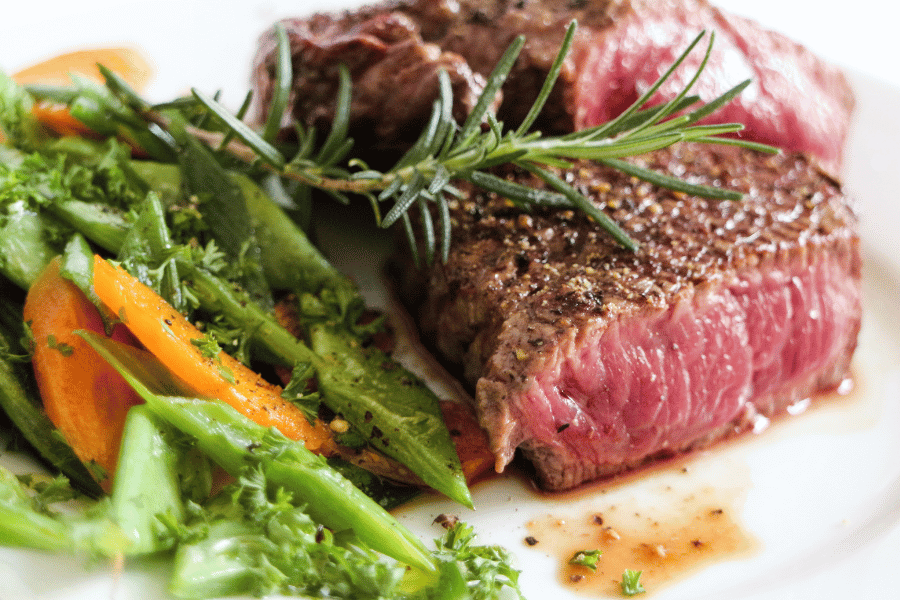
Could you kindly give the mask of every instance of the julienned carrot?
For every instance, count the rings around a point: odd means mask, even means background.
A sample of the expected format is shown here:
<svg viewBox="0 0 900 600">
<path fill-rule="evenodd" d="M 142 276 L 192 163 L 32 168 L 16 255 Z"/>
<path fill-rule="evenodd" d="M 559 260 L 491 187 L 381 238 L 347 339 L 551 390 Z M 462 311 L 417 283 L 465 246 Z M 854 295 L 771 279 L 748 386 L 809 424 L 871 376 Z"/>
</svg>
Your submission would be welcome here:
<svg viewBox="0 0 900 600">
<path fill-rule="evenodd" d="M 103 304 L 126 325 L 131 332 L 144 347 L 190 387 L 197 396 L 222 400 L 258 424 L 276 428 L 289 438 L 303 441 L 309 450 L 321 453 L 330 453 L 334 446 L 333 438 L 325 425 L 319 421 L 311 426 L 300 409 L 281 397 L 279 387 L 270 383 L 235 359 L 223 352 L 214 357 L 209 357 L 191 340 L 200 340 L 205 336 L 185 318 L 153 291 L 122 269 L 97 256 L 94 261 L 94 292 Z"/>
<path fill-rule="evenodd" d="M 112 484 L 109 477 L 115 470 L 123 427 L 128 408 L 142 401 L 123 378 L 96 353 L 75 331 L 83 329 L 103 333 L 103 322 L 97 309 L 84 295 L 79 288 L 59 275 L 60 260 L 56 257 L 44 270 L 30 288 L 24 308 L 24 320 L 29 322 L 34 339 L 33 365 L 45 412 L 83 463 L 99 465 L 103 471 L 91 470 L 107 492 Z M 136 341 L 123 326 L 115 326 L 112 337 L 120 342 L 136 345 Z"/>
</svg>

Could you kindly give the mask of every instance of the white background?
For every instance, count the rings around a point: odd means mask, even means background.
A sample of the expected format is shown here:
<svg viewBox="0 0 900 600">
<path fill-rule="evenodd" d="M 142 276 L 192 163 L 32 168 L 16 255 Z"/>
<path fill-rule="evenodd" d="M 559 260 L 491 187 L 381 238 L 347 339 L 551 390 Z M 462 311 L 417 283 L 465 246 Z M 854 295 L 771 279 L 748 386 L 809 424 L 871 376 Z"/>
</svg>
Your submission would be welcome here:
<svg viewBox="0 0 900 600">
<path fill-rule="evenodd" d="M 206 91 L 222 88 L 226 91 L 225 101 L 239 102 L 247 88 L 248 67 L 256 35 L 279 17 L 302 14 L 310 9 L 325 9 L 359 3 L 351 0 L 270 0 L 266 1 L 160 0 L 149 2 L 131 2 L 120 0 L 40 1 L 15 0 L 6 3 L 0 16 L 0 67 L 10 72 L 62 49 L 117 44 L 138 44 L 158 65 L 157 88 L 161 101 L 191 85 Z M 824 57 L 853 69 L 900 85 L 900 37 L 893 3 L 880 0 L 825 1 L 793 0 L 720 0 L 717 4 L 735 13 L 751 17 L 772 28 L 786 32 Z"/>
</svg>

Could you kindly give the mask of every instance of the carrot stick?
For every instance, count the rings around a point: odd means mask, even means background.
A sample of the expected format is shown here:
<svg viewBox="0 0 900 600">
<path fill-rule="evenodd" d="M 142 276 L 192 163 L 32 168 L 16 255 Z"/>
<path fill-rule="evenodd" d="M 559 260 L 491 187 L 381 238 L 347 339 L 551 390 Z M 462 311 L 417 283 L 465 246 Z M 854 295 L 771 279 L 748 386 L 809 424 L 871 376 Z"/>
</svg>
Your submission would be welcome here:
<svg viewBox="0 0 900 600">
<path fill-rule="evenodd" d="M 191 341 L 204 338 L 202 333 L 153 291 L 124 271 L 99 257 L 94 258 L 94 291 L 103 304 L 125 324 L 145 348 L 181 379 L 189 385 L 198 396 L 222 400 L 258 424 L 276 428 L 289 438 L 303 441 L 310 451 L 329 454 L 334 448 L 334 441 L 327 427 L 319 421 L 311 425 L 299 408 L 282 398 L 280 388 L 268 382 L 238 361 L 223 352 L 214 357 L 206 357 L 200 348 Z"/>
<path fill-rule="evenodd" d="M 115 471 L 122 432 L 128 408 L 142 401 L 126 381 L 91 348 L 75 331 L 82 329 L 104 334 L 104 326 L 99 313 L 77 286 L 59 275 L 60 260 L 57 256 L 41 273 L 29 289 L 24 308 L 24 319 L 30 323 L 34 340 L 33 365 L 45 412 L 83 463 L 98 465 L 101 469 L 91 469 L 92 473 L 107 493 L 111 486 L 110 477 Z M 136 345 L 136 341 L 123 326 L 116 326 L 111 337 L 121 342 Z"/>
</svg>

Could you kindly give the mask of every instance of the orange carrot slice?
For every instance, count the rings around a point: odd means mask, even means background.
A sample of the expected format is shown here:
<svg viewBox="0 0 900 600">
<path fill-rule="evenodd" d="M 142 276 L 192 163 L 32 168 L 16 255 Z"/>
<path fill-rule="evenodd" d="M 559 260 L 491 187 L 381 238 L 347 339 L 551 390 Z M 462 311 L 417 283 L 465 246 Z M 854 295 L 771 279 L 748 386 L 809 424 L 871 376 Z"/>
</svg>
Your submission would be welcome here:
<svg viewBox="0 0 900 600">
<path fill-rule="evenodd" d="M 334 447 L 333 438 L 325 425 L 319 421 L 312 426 L 298 408 L 281 397 L 281 388 L 270 383 L 235 359 L 223 352 L 214 357 L 207 357 L 199 347 L 191 342 L 205 337 L 200 331 L 152 290 L 124 271 L 99 257 L 94 258 L 94 292 L 104 305 L 124 323 L 145 348 L 181 379 L 189 385 L 198 396 L 222 400 L 258 424 L 276 428 L 289 438 L 304 441 L 309 450 L 321 453 L 331 453 Z"/>
<path fill-rule="evenodd" d="M 75 285 L 59 275 L 60 260 L 56 257 L 44 270 L 29 289 L 24 309 L 24 319 L 30 323 L 34 341 L 33 366 L 46 413 L 83 463 L 99 465 L 101 470 L 91 469 L 106 492 L 111 488 L 111 477 L 115 470 L 124 422 L 128 409 L 142 401 L 126 381 L 81 338 L 73 332 L 82 329 L 103 334 L 104 327 L 98 310 Z M 123 326 L 115 326 L 112 337 L 121 342 L 136 346 L 136 341 Z"/>
<path fill-rule="evenodd" d="M 492 471 L 496 460 L 491 450 L 486 432 L 481 428 L 470 408 L 462 403 L 451 401 L 441 401 L 440 407 L 461 463 L 462 469 L 468 484 L 486 477 Z"/>
<path fill-rule="evenodd" d="M 41 103 L 36 103 L 32 108 L 31 112 L 39 123 L 59 136 L 68 136 L 91 137 L 96 134 L 89 128 L 72 116 L 67 107 L 53 104 Z"/>
<path fill-rule="evenodd" d="M 39 83 L 57 85 L 67 85 L 71 83 L 69 73 L 75 73 L 86 76 L 98 81 L 103 81 L 97 63 L 102 64 L 120 76 L 133 88 L 138 91 L 143 90 L 151 78 L 153 70 L 148 61 L 141 53 L 132 48 L 103 48 L 80 50 L 62 54 L 20 70 L 12 76 L 18 84 Z"/>
</svg>

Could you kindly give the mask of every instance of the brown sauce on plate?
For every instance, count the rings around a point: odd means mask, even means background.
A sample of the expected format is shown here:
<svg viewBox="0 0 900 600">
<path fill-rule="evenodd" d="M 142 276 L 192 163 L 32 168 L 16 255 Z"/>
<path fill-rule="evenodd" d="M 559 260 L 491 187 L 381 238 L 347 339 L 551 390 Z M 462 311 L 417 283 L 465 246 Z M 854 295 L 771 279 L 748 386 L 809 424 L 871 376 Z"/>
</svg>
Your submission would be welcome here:
<svg viewBox="0 0 900 600">
<path fill-rule="evenodd" d="M 560 584 L 576 592 L 595 597 L 622 597 L 621 580 L 625 569 L 641 571 L 640 582 L 647 593 L 651 593 L 712 562 L 749 556 L 758 549 L 758 543 L 740 524 L 735 498 L 723 499 L 716 489 L 706 489 L 699 493 L 676 498 L 662 511 L 652 508 L 646 511 L 630 505 L 610 505 L 600 511 L 569 517 L 546 515 L 531 520 L 527 525 L 529 534 L 524 540 L 525 545 L 559 560 L 558 580 Z M 600 550 L 596 571 L 584 566 L 569 564 L 570 559 L 579 551 Z"/>
</svg>

